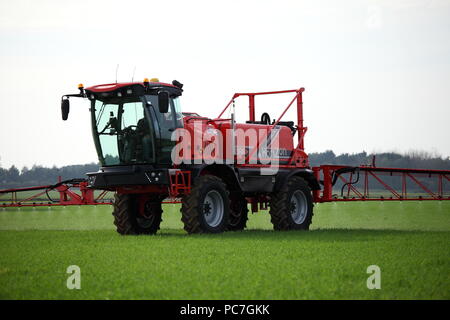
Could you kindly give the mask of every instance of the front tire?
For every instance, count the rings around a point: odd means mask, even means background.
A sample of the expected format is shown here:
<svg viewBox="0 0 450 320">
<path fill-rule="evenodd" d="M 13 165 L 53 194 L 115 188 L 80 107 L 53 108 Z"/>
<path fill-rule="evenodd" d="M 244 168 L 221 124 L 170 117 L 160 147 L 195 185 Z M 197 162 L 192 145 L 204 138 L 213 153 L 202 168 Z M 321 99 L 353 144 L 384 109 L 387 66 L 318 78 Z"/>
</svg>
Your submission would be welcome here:
<svg viewBox="0 0 450 320">
<path fill-rule="evenodd" d="M 162 211 L 161 199 L 151 198 L 147 195 L 125 194 L 115 194 L 115 200 L 113 205 L 114 209 L 112 213 L 114 217 L 114 223 L 117 228 L 117 232 L 122 235 L 156 234 L 160 227 Z"/>
<path fill-rule="evenodd" d="M 183 197 L 181 210 L 182 216 L 182 221 L 184 224 L 184 228 L 189 234 L 198 233 L 219 233 L 226 230 L 230 209 L 230 203 L 225 183 L 218 177 L 210 175 L 205 175 L 196 178 L 190 193 Z"/>
<path fill-rule="evenodd" d="M 230 195 L 230 212 L 228 225 L 227 230 L 232 231 L 240 231 L 245 229 L 248 218 L 248 204 L 246 198 L 239 193 L 235 192 Z"/>
<path fill-rule="evenodd" d="M 272 195 L 270 202 L 270 209 L 271 221 L 275 230 L 309 230 L 313 215 L 313 201 L 311 191 L 306 181 L 300 177 L 295 176 L 290 178 L 286 184 L 276 193 Z"/>
</svg>

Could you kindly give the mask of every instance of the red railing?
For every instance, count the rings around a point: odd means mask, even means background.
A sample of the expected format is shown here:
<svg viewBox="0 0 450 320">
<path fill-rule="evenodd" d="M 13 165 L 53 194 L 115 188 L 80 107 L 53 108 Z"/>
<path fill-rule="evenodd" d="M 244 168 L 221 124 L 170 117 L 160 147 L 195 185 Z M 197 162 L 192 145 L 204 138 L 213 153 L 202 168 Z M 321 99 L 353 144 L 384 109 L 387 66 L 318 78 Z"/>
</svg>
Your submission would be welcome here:
<svg viewBox="0 0 450 320">
<path fill-rule="evenodd" d="M 268 95 L 290 93 L 295 93 L 295 95 L 288 105 L 277 119 L 272 125 L 267 135 L 269 135 L 271 130 L 277 125 L 288 110 L 293 104 L 296 100 L 297 112 L 297 120 L 298 142 L 296 149 L 304 150 L 304 136 L 307 130 L 304 126 L 303 111 L 303 99 L 302 94 L 305 90 L 303 87 L 302 88 L 289 90 L 275 91 L 264 92 L 250 93 L 235 93 L 233 96 L 219 115 L 218 119 L 220 118 L 235 100 L 237 98 L 241 96 L 248 96 L 249 100 L 249 121 L 255 121 L 255 96 L 264 95 Z M 255 148 L 252 154 L 249 154 L 246 160 L 250 159 L 253 154 L 259 148 Z"/>
<path fill-rule="evenodd" d="M 175 198 L 180 196 L 181 195 L 190 193 L 191 185 L 191 172 L 174 169 L 175 170 L 175 174 L 170 174 L 170 186 L 169 188 L 170 192 L 169 197 L 171 198 Z"/>
</svg>

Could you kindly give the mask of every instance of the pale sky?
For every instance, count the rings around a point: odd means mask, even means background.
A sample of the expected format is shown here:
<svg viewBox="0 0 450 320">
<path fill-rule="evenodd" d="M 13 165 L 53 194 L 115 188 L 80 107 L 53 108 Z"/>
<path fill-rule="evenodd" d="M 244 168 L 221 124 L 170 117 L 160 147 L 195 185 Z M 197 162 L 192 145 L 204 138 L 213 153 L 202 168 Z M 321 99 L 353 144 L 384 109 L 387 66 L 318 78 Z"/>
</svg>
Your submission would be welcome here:
<svg viewBox="0 0 450 320">
<path fill-rule="evenodd" d="M 166 83 L 176 79 L 184 83 L 183 110 L 196 112 L 205 116 L 216 117 L 234 92 L 277 90 L 305 87 L 304 100 L 305 125 L 309 128 L 305 138 L 306 152 L 317 152 L 331 149 L 338 153 L 424 150 L 450 157 L 450 40 L 450 1 L 437 0 L 273 1 L 102 1 L 0 1 L 0 165 L 7 168 L 14 164 L 20 168 L 35 164 L 47 166 L 90 163 L 98 161 L 91 136 L 87 100 L 72 99 L 69 120 L 63 123 L 60 113 L 60 99 L 63 94 L 76 93 L 78 82 L 88 86 L 115 81 L 116 67 L 119 63 L 118 82 L 130 81 L 135 67 L 134 80 L 157 77 Z M 266 110 L 274 117 L 279 115 L 291 97 L 282 97 L 278 99 L 257 100 L 257 116 Z M 246 100 L 238 104 L 240 120 L 244 121 L 247 111 Z"/>
</svg>

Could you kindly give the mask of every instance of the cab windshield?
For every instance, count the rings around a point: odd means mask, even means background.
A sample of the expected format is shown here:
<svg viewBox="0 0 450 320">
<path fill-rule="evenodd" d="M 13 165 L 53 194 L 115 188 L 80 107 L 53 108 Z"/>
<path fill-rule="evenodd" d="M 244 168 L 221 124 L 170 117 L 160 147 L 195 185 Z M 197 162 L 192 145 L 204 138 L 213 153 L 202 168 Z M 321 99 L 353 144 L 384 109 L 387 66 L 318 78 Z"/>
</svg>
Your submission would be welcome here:
<svg viewBox="0 0 450 320">
<path fill-rule="evenodd" d="M 142 101 L 136 101 L 112 103 L 97 100 L 94 102 L 95 116 L 93 120 L 97 149 L 99 154 L 100 162 L 104 165 L 110 165 L 148 163 L 152 162 L 154 152 L 150 127 Z"/>
<path fill-rule="evenodd" d="M 158 106 L 158 97 L 154 95 L 146 95 L 137 101 L 107 101 L 93 100 L 91 116 L 93 127 L 94 140 L 99 158 L 100 163 L 105 166 L 138 164 L 171 163 L 170 155 L 175 142 L 171 140 L 171 134 L 178 127 L 182 127 L 182 115 L 179 103 L 179 98 L 171 98 L 169 112 L 160 114 Z"/>
</svg>

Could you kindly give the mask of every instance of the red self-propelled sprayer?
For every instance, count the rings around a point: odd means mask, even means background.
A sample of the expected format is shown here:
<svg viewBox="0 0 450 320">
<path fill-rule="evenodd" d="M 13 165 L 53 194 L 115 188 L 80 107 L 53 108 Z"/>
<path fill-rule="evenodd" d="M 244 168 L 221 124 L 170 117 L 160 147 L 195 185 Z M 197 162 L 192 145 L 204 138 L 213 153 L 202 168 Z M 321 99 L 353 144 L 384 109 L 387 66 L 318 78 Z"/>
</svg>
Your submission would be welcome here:
<svg viewBox="0 0 450 320">
<path fill-rule="evenodd" d="M 375 163 L 358 166 L 326 165 L 311 167 L 304 147 L 304 138 L 307 131 L 303 118 L 303 88 L 289 90 L 253 93 L 235 93 L 217 118 L 209 118 L 193 112 L 182 112 L 180 101 L 184 86 L 175 79 L 171 84 L 160 82 L 157 78 L 140 82 L 103 84 L 86 88 L 79 86 L 79 93 L 62 96 L 61 108 L 63 121 L 68 119 L 70 96 L 89 99 L 93 139 L 101 166 L 98 172 L 88 173 L 86 180 L 77 182 L 82 194 L 79 198 L 72 195 L 73 203 L 61 199 L 59 204 L 97 204 L 103 202 L 93 197 L 93 190 L 114 191 L 113 213 L 117 230 L 120 234 L 155 234 L 160 226 L 163 202 L 180 202 L 184 229 L 189 233 L 215 233 L 230 230 L 243 230 L 246 226 L 249 203 L 252 212 L 268 209 L 275 230 L 308 230 L 312 220 L 314 202 L 357 201 L 450 200 L 450 170 L 438 170 L 376 167 Z M 277 94 L 291 94 L 292 98 L 279 116 L 273 119 L 266 111 L 257 120 L 255 98 Z M 234 113 L 235 100 L 248 98 L 249 115 L 246 123 L 237 123 Z M 297 119 L 283 119 L 290 108 L 296 108 Z M 4 202 L 2 206 L 21 206 L 25 201 L 14 200 L 9 203 Z M 0 195 L 22 191 L 13 189 L 0 191 Z M 231 117 L 222 118 L 230 107 Z"/>
</svg>

